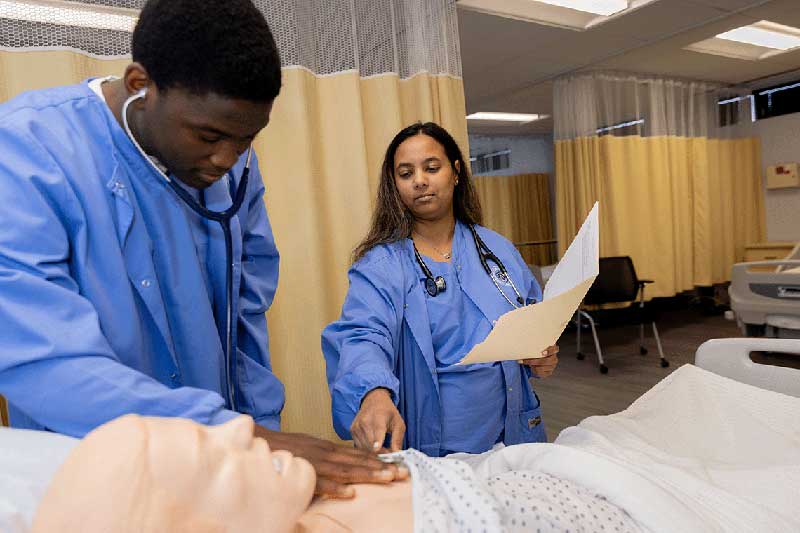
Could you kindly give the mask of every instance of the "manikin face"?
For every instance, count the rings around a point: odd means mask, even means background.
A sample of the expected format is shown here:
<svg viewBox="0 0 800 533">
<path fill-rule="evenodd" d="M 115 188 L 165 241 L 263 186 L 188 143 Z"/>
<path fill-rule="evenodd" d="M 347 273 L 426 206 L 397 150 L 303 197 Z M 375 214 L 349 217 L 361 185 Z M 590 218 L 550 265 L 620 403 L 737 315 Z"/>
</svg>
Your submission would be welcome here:
<svg viewBox="0 0 800 533">
<path fill-rule="evenodd" d="M 283 451 L 272 452 L 263 439 L 253 437 L 253 419 L 242 415 L 220 426 L 207 427 L 188 420 L 144 417 L 128 415 L 103 426 L 90 434 L 73 451 L 54 478 L 43 499 L 34 522 L 34 532 L 75 530 L 87 533 L 168 531 L 208 533 L 215 532 L 290 532 L 309 504 L 315 484 L 315 473 L 308 462 Z"/>
<path fill-rule="evenodd" d="M 453 212 L 453 198 L 457 176 L 452 163 L 448 158 L 442 145 L 432 137 L 424 134 L 419 134 L 408 138 L 399 145 L 394 155 L 394 180 L 402 201 L 417 220 L 438 220 Z"/>
<path fill-rule="evenodd" d="M 315 484 L 315 474 L 310 464 L 302 458 L 294 458 L 288 451 L 271 451 L 265 439 L 253 437 L 254 422 L 251 417 L 241 416 L 221 425 L 210 427 L 185 420 L 144 419 L 151 435 L 149 450 L 151 459 L 151 472 L 155 485 L 168 494 L 180 494 L 193 503 L 197 513 L 209 515 L 233 531 L 289 531 L 310 502 Z"/>
</svg>

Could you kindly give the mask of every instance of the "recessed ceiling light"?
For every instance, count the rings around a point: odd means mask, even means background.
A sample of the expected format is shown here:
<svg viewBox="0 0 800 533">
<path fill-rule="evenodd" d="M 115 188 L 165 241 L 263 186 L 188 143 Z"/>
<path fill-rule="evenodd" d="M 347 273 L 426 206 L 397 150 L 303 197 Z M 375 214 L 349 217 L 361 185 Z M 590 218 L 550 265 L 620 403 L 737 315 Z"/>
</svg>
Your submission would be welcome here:
<svg viewBox="0 0 800 533">
<path fill-rule="evenodd" d="M 456 4 L 459 10 L 471 11 L 581 31 L 588 30 L 652 4 L 661 0 L 457 0 Z"/>
<path fill-rule="evenodd" d="M 629 4 L 628 0 L 535 0 L 539 2 L 560 7 L 564 7 L 575 10 L 599 15 L 608 16 L 624 10 L 628 8 Z"/>
<path fill-rule="evenodd" d="M 763 20 L 754 24 L 737 28 L 723 33 L 716 36 L 718 38 L 778 50 L 789 50 L 795 48 L 800 47 L 800 29 Z"/>
<path fill-rule="evenodd" d="M 533 114 L 508 113 L 500 112 L 477 112 L 467 116 L 468 120 L 504 121 L 515 122 L 530 122 L 542 119 L 547 117 L 547 115 Z"/>
</svg>

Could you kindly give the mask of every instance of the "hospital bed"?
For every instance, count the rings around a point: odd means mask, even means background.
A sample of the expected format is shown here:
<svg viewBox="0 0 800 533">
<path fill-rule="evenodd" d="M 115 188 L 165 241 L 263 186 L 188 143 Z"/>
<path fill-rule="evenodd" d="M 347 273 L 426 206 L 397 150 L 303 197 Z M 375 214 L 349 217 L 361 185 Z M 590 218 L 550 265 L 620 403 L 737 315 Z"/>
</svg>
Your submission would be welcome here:
<svg viewBox="0 0 800 533">
<path fill-rule="evenodd" d="M 517 472 L 537 472 L 581 486 L 626 511 L 643 531 L 800 531 L 800 517 L 796 517 L 800 480 L 800 370 L 757 364 L 750 359 L 751 351 L 778 352 L 800 355 L 800 340 L 746 338 L 713 340 L 697 349 L 695 366 L 685 364 L 619 414 L 590 417 L 561 433 L 554 444 L 530 444 L 511 446 L 471 458 L 472 479 L 484 480 Z M 36 507 L 52 475 L 77 441 L 68 437 L 41 432 L 0 428 L 0 532 L 26 533 Z M 536 504 L 521 496 L 519 504 Z M 447 497 L 459 491 L 440 491 Z M 481 495 L 488 494 L 485 487 L 478 487 Z M 491 531 L 514 531 L 510 528 Z"/>
<path fill-rule="evenodd" d="M 735 264 L 732 269 L 732 279 L 729 291 L 731 306 L 739 326 L 746 336 L 762 336 L 780 338 L 800 338 L 800 245 L 798 245 L 786 260 L 748 262 Z"/>
</svg>

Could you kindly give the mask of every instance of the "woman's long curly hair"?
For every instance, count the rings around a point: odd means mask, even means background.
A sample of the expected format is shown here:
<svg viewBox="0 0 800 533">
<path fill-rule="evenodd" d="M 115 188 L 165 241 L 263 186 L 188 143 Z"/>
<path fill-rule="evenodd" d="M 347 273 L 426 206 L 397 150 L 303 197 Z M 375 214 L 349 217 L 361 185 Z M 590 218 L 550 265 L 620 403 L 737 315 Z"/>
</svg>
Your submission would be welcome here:
<svg viewBox="0 0 800 533">
<path fill-rule="evenodd" d="M 373 215 L 370 230 L 353 252 L 353 262 L 359 261 L 370 249 L 378 245 L 395 242 L 409 237 L 413 228 L 414 217 L 402 201 L 396 186 L 394 175 L 395 154 L 401 143 L 413 136 L 423 134 L 435 139 L 443 148 L 451 166 L 458 178 L 453 198 L 454 219 L 466 224 L 482 224 L 482 209 L 461 151 L 453 137 L 442 127 L 432 122 L 418 122 L 401 130 L 389 144 L 383 162 L 375 209 Z"/>
</svg>

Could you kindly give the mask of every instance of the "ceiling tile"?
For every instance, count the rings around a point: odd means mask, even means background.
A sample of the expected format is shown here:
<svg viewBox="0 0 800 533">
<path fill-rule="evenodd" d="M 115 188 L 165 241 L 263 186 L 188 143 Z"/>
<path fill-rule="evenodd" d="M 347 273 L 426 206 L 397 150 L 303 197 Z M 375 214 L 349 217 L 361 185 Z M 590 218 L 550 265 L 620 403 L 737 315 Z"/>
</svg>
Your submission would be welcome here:
<svg viewBox="0 0 800 533">
<path fill-rule="evenodd" d="M 552 113 L 552 79 L 560 74 L 578 70 L 609 69 L 735 84 L 800 69 L 800 51 L 791 52 L 760 61 L 745 61 L 687 51 L 684 47 L 731 29 L 764 19 L 800 27 L 800 0 L 679 0 L 661 0 L 637 11 L 583 32 L 568 30 L 478 13 L 459 11 L 465 92 L 469 112 L 481 110 Z M 520 127 L 497 126 L 493 131 L 540 132 L 549 125 L 545 120 Z"/>
<path fill-rule="evenodd" d="M 705 22 L 710 19 L 726 16 L 726 12 L 719 9 L 695 4 L 687 0 L 662 0 L 653 4 L 648 5 L 629 14 L 611 20 L 584 32 L 598 39 L 610 35 L 632 38 L 638 41 L 650 41 L 682 31 Z"/>
</svg>

